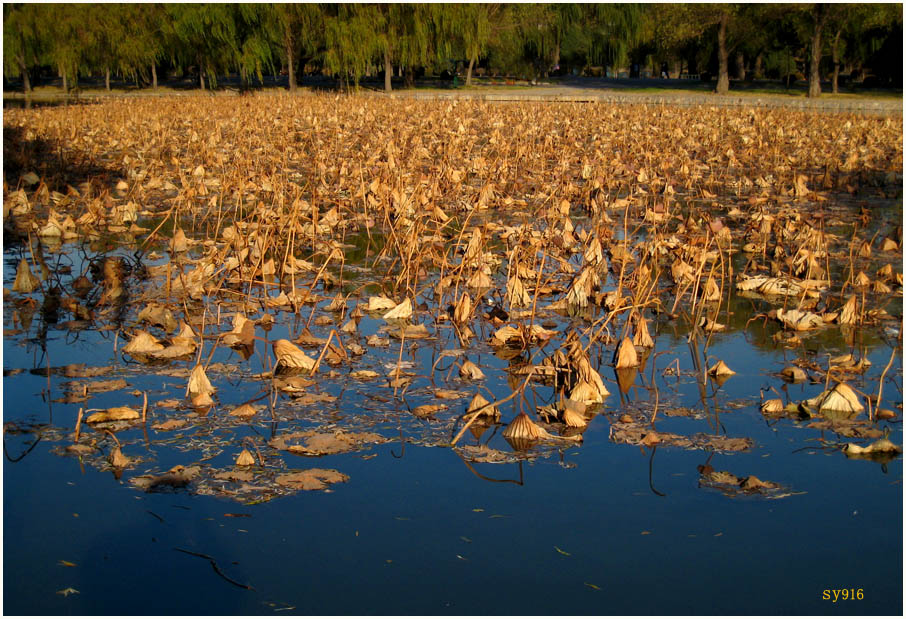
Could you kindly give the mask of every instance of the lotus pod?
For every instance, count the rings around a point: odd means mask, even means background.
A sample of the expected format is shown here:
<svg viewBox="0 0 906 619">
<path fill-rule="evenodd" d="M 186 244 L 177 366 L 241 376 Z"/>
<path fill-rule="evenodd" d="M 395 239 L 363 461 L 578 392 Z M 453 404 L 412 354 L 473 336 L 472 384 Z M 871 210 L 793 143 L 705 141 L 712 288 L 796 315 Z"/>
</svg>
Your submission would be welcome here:
<svg viewBox="0 0 906 619">
<path fill-rule="evenodd" d="M 190 375 L 187 390 L 188 395 L 194 402 L 195 396 L 203 394 L 210 394 L 215 392 L 215 389 L 208 379 L 205 372 L 203 365 L 197 364 L 193 369 Z"/>
<path fill-rule="evenodd" d="M 394 320 L 405 320 L 412 316 L 413 310 L 411 300 L 407 297 L 405 300 L 384 314 L 383 314 L 382 318 L 387 321 Z"/>
<path fill-rule="evenodd" d="M 532 421 L 526 413 L 522 412 L 511 422 L 503 432 L 503 437 L 509 439 L 519 439 L 532 441 L 541 439 L 547 434 L 542 428 Z"/>
<path fill-rule="evenodd" d="M 639 362 L 636 350 L 632 342 L 628 337 L 624 337 L 616 353 L 616 369 L 638 367 Z"/>
<path fill-rule="evenodd" d="M 871 257 L 871 247 L 869 241 L 863 241 L 861 245 L 859 250 L 858 255 L 863 258 L 867 258 Z"/>
<path fill-rule="evenodd" d="M 454 309 L 453 316 L 453 321 L 458 324 L 463 324 L 467 322 L 471 314 L 472 308 L 472 302 L 470 296 L 464 291 Z"/>
<path fill-rule="evenodd" d="M 727 366 L 723 360 L 717 360 L 719 361 L 708 369 L 708 374 L 715 377 L 722 376 L 730 376 L 735 374 L 735 372 Z"/>
<path fill-rule="evenodd" d="M 854 286 L 858 288 L 863 288 L 868 287 L 871 283 L 870 278 L 863 272 L 861 270 L 854 280 Z"/>
<path fill-rule="evenodd" d="M 871 288 L 872 292 L 880 294 L 889 294 L 893 291 L 889 286 L 882 281 L 878 280 L 873 282 Z"/>
<path fill-rule="evenodd" d="M 467 359 L 461 366 L 458 374 L 463 378 L 471 380 L 481 380 L 485 378 L 485 375 L 479 367 L 474 363 Z"/>
<path fill-rule="evenodd" d="M 632 342 L 636 348 L 654 348 L 654 343 L 649 333 L 646 319 L 642 316 L 640 316 L 635 327 L 635 331 Z"/>
<path fill-rule="evenodd" d="M 893 278 L 894 272 L 891 264 L 885 264 L 884 266 L 878 269 L 877 274 L 878 277 L 887 280 Z"/>
<path fill-rule="evenodd" d="M 299 348 L 286 339 L 279 339 L 273 343 L 273 348 L 276 359 L 275 373 L 278 368 L 290 370 L 311 370 L 314 368 L 316 361 L 308 356 Z"/>
<path fill-rule="evenodd" d="M 244 467 L 254 465 L 255 460 L 251 453 L 247 449 L 243 449 L 236 459 L 236 465 Z"/>
<path fill-rule="evenodd" d="M 144 355 L 163 350 L 165 347 L 159 340 L 149 333 L 139 330 L 133 338 L 121 350 L 133 356 L 138 355 Z"/>
<path fill-rule="evenodd" d="M 467 414 L 473 413 L 479 410 L 482 411 L 478 414 L 478 418 L 485 417 L 491 418 L 495 422 L 499 420 L 500 416 L 499 409 L 495 406 L 488 406 L 490 403 L 479 393 L 476 394 L 471 401 L 467 409 Z"/>
</svg>

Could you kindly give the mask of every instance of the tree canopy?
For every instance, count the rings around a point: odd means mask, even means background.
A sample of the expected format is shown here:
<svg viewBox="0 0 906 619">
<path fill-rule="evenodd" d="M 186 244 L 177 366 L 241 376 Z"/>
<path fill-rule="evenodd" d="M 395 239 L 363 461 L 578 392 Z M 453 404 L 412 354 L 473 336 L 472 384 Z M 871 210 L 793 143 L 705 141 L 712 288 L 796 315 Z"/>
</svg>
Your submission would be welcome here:
<svg viewBox="0 0 906 619">
<path fill-rule="evenodd" d="M 392 89 L 392 78 L 405 75 L 408 84 L 422 72 L 462 71 L 468 84 L 476 72 L 494 71 L 533 79 L 554 73 L 619 74 L 632 66 L 656 76 L 665 64 L 671 77 L 680 72 L 713 76 L 719 94 L 728 91 L 730 78 L 809 79 L 811 96 L 820 94 L 820 79 L 831 80 L 835 92 L 841 75 L 856 79 L 871 76 L 876 82 L 902 86 L 902 5 L 858 4 L 346 4 L 24 4 L 4 3 L 4 76 L 21 79 L 26 92 L 41 72 L 54 72 L 68 88 L 87 75 L 104 75 L 109 88 L 110 74 L 156 85 L 158 66 L 194 78 L 200 87 L 216 86 L 219 77 L 236 74 L 246 86 L 281 71 L 288 73 L 291 90 L 303 72 L 319 72 L 354 88 L 364 76 L 383 77 L 385 90 Z"/>
</svg>

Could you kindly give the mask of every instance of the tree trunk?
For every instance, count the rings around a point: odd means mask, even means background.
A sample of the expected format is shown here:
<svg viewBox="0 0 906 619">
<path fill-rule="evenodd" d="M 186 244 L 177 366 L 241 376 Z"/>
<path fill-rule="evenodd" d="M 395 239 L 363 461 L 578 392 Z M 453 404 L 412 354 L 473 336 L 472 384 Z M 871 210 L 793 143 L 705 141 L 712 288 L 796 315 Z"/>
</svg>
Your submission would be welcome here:
<svg viewBox="0 0 906 619">
<path fill-rule="evenodd" d="M 60 72 L 62 76 L 62 85 L 64 93 L 68 93 L 69 92 L 67 75 L 65 70 L 61 68 Z"/>
<path fill-rule="evenodd" d="M 815 98 L 821 95 L 820 77 L 821 39 L 822 30 L 825 24 L 827 13 L 827 5 L 821 4 L 816 4 L 814 11 L 814 29 L 811 41 L 811 45 L 809 67 L 808 92 L 808 98 Z"/>
<path fill-rule="evenodd" d="M 742 51 L 737 51 L 735 57 L 736 71 L 736 75 L 737 79 L 741 80 L 745 80 L 746 76 L 744 55 Z"/>
<path fill-rule="evenodd" d="M 204 67 L 203 62 L 199 58 L 198 65 L 199 75 L 200 87 L 203 92 L 205 90 Z"/>
<path fill-rule="evenodd" d="M 152 62 L 151 66 L 152 80 L 152 87 L 156 90 L 158 86 L 157 80 L 156 63 Z"/>
<path fill-rule="evenodd" d="M 838 83 L 840 71 L 840 64 L 838 50 L 839 40 L 843 29 L 839 27 L 835 34 L 832 46 L 832 57 L 834 69 L 832 79 L 832 94 L 838 94 Z"/>
<path fill-rule="evenodd" d="M 287 69 L 288 73 L 289 89 L 291 92 L 297 89 L 294 61 L 294 53 L 291 32 L 287 27 L 284 37 L 284 42 L 288 65 Z"/>
<path fill-rule="evenodd" d="M 389 49 L 385 49 L 384 54 L 384 86 L 385 92 L 392 92 L 392 71 L 393 71 L 391 59 Z"/>
<path fill-rule="evenodd" d="M 476 57 L 474 55 L 470 57 L 469 64 L 467 70 L 466 81 L 465 86 L 472 86 L 472 75 L 474 66 L 476 61 Z"/>
<path fill-rule="evenodd" d="M 110 71 L 109 67 L 105 69 L 105 88 L 107 92 L 110 92 L 111 88 L 110 87 Z"/>
<path fill-rule="evenodd" d="M 756 57 L 754 63 L 753 75 L 755 79 L 763 79 L 763 54 L 759 53 Z"/>
<path fill-rule="evenodd" d="M 32 90 L 29 73 L 23 56 L 17 56 L 16 60 L 23 80 L 23 89 L 24 93 L 27 98 L 30 96 Z"/>
<path fill-rule="evenodd" d="M 406 76 L 405 83 L 407 88 L 414 88 L 415 72 L 415 66 L 410 66 L 406 68 Z"/>
<path fill-rule="evenodd" d="M 728 62 L 728 52 L 726 44 L 726 33 L 729 17 L 725 12 L 720 19 L 718 33 L 718 80 L 716 90 L 717 94 L 727 94 L 729 87 Z"/>
</svg>

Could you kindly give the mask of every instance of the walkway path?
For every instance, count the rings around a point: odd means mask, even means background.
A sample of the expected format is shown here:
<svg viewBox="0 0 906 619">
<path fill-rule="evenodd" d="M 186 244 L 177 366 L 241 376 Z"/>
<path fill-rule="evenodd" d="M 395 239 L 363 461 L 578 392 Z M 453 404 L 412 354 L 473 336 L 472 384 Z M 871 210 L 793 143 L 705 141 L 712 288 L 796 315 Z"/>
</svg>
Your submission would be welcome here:
<svg viewBox="0 0 906 619">
<path fill-rule="evenodd" d="M 650 93 L 630 92 L 603 83 L 595 86 L 550 85 L 498 88 L 481 86 L 468 89 L 419 91 L 398 91 L 385 96 L 421 99 L 474 99 L 488 101 L 542 101 L 565 102 L 591 102 L 662 105 L 741 107 L 782 107 L 829 112 L 852 112 L 885 115 L 903 115 L 903 99 L 888 99 L 864 97 L 841 98 L 824 96 L 813 100 L 803 97 L 732 92 L 721 97 L 713 93 L 668 92 Z"/>
</svg>

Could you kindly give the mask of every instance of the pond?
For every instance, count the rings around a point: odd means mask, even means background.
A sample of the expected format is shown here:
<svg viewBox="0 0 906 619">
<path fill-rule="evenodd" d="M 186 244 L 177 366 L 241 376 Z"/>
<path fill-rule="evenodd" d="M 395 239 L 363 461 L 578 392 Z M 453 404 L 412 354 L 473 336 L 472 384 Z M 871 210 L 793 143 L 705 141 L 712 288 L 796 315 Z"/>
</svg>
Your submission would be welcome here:
<svg viewBox="0 0 906 619">
<path fill-rule="evenodd" d="M 358 180 L 317 209 L 313 197 L 261 202 L 214 220 L 211 196 L 230 196 L 230 189 L 191 168 L 174 189 L 155 184 L 163 199 L 111 189 L 97 211 L 95 188 L 49 190 L 27 182 L 4 197 L 4 610 L 9 614 L 902 614 L 902 598 L 902 309 L 901 194 L 855 198 L 844 192 L 758 204 L 725 187 L 715 199 L 680 191 L 663 208 L 623 186 L 604 199 L 551 204 L 528 190 L 484 197 L 491 205 L 458 210 L 452 201 L 407 213 L 404 189 Z M 766 220 L 768 248 L 745 247 Z M 329 124 L 349 128 L 357 113 L 341 112 Z M 203 179 L 213 194 L 184 196 Z M 48 218 L 59 215 L 60 234 L 47 234 Z M 285 176 L 313 174 L 302 162 Z M 260 177 L 254 193 L 270 195 Z M 422 102 L 427 115 L 444 106 Z"/>
</svg>

